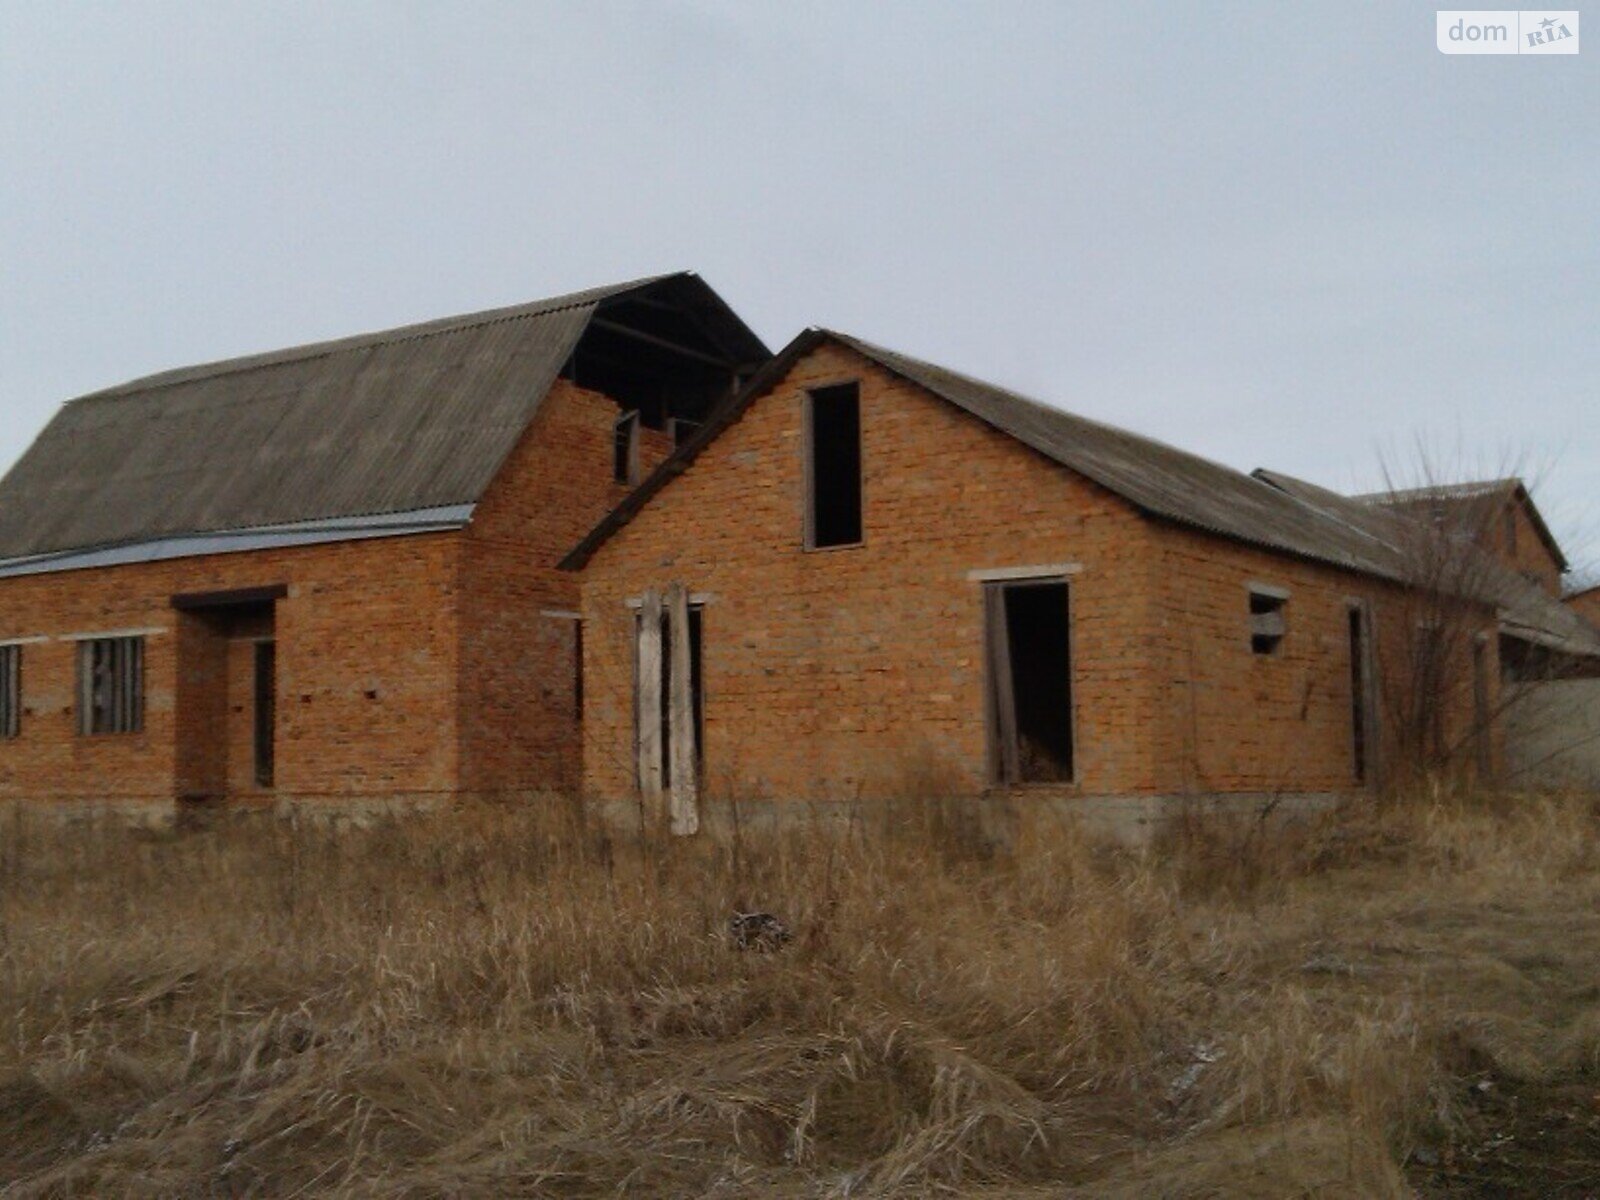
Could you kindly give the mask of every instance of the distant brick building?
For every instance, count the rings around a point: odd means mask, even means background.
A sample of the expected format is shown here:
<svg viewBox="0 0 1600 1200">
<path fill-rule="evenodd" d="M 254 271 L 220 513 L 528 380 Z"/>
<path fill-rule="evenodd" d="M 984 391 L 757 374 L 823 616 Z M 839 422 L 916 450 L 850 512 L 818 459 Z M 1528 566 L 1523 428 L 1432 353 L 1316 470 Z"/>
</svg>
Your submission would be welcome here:
<svg viewBox="0 0 1600 1200">
<path fill-rule="evenodd" d="M 0 487 L 0 797 L 116 802 L 219 798 L 312 800 L 522 793 L 574 785 L 578 765 L 577 579 L 554 569 L 559 558 L 700 420 L 769 355 L 759 341 L 696 276 L 680 275 L 151 377 L 68 403 Z"/>
<path fill-rule="evenodd" d="M 1524 578 L 1544 590 L 1550 597 L 1561 597 L 1562 579 L 1570 564 L 1523 482 L 1515 477 L 1495 480 L 1403 488 L 1353 498 L 1366 503 L 1394 508 L 1424 522 L 1450 527 L 1470 534 L 1478 544 Z"/>
</svg>

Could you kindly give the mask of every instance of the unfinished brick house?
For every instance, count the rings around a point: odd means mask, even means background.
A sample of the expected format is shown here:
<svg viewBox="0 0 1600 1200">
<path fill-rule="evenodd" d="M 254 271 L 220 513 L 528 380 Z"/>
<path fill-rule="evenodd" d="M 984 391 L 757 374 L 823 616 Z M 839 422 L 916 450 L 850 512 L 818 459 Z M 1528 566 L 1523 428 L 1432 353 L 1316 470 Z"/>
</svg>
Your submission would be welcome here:
<svg viewBox="0 0 1600 1200">
<path fill-rule="evenodd" d="M 682 273 L 354 338 L 168 372 L 67 403 L 0 486 L 0 797 L 171 804 L 174 799 L 304 800 L 517 794 L 575 784 L 578 769 L 577 580 L 555 564 L 685 434 L 770 356 L 760 341 L 697 276 Z"/>
<path fill-rule="evenodd" d="M 1179 796 L 1338 795 L 1371 785 L 1382 773 L 1388 739 L 1378 701 L 1409 615 L 1405 567 L 1384 528 L 1396 518 L 1371 504 L 1264 471 L 1250 476 L 835 332 L 810 330 L 795 340 L 737 398 L 600 524 L 562 564 L 584 576 L 584 789 L 599 801 L 642 801 L 684 834 L 699 825 L 702 796 L 843 801 L 935 786 L 954 793 L 1025 789 L 1082 802 L 1110 798 L 1147 809 Z M 1474 732 L 1480 769 L 1492 769 L 1502 604 L 1484 597 L 1459 603 L 1473 625 L 1440 722 Z M 1572 636 L 1575 621 L 1528 584 L 1517 594 L 1528 636 Z M 1576 651 L 1600 653 L 1600 640 L 1579 640 Z"/>
</svg>

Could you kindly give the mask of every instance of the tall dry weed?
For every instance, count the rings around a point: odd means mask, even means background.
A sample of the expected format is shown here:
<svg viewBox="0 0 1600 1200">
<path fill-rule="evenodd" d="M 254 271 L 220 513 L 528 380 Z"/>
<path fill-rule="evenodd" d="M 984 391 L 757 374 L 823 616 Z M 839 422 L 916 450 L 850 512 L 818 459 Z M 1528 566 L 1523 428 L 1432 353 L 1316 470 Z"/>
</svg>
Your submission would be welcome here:
<svg viewBox="0 0 1600 1200">
<path fill-rule="evenodd" d="M 1454 1119 L 1449 1084 L 1463 1045 L 1512 1065 L 1544 1043 L 1563 1047 L 1549 1070 L 1577 1069 L 1595 1053 L 1594 1002 L 1568 983 L 1600 941 L 1596 812 L 1580 798 L 1450 798 L 1301 819 L 1218 821 L 1183 813 L 1145 850 L 1096 844 L 1071 827 L 1029 823 L 1009 841 L 950 804 L 905 805 L 799 829 L 742 831 L 735 841 L 658 844 L 608 835 L 575 808 L 483 808 L 352 826 L 237 818 L 160 835 L 10 817 L 0 847 L 0 1172 L 11 1194 L 660 1195 L 782 1193 L 885 1194 L 1068 1182 L 1089 1189 L 1141 1177 L 1168 1148 L 1254 1146 L 1254 1130 L 1344 1131 L 1370 1182 L 1373 1145 L 1395 1152 Z M 757 908 L 781 916 L 795 935 L 778 953 L 738 953 L 726 932 L 730 914 Z"/>
</svg>

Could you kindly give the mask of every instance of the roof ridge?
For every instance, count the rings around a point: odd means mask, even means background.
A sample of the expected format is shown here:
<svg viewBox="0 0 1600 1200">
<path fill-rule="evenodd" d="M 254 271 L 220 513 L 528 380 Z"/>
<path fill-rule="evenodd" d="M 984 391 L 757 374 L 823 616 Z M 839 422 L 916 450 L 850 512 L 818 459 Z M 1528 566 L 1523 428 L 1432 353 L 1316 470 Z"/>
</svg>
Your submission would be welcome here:
<svg viewBox="0 0 1600 1200">
<path fill-rule="evenodd" d="M 218 378 L 391 345 L 583 308 L 671 278 L 690 275 L 688 271 L 673 272 L 506 306 L 422 321 L 385 329 L 169 369 L 68 399 L 66 407 L 90 401 L 123 399 L 177 384 Z"/>
<path fill-rule="evenodd" d="M 1003 394 L 1010 399 L 1023 403 L 1049 417 L 1088 425 L 1112 435 L 1160 447 L 1170 452 L 1204 463 L 1268 487 L 1272 487 L 1251 473 L 1154 436 L 1079 413 L 953 368 L 879 345 L 851 335 L 828 329 L 817 329 L 821 333 L 859 349 L 870 357 L 884 357 L 900 360 L 959 379 L 972 386 Z"/>
<path fill-rule="evenodd" d="M 1439 482 L 1408 487 L 1400 487 L 1348 494 L 1349 498 L 1359 501 L 1381 503 L 1394 500 L 1474 498 L 1526 486 L 1520 477 L 1509 476 L 1480 480 L 1465 480 L 1457 482 Z"/>
</svg>

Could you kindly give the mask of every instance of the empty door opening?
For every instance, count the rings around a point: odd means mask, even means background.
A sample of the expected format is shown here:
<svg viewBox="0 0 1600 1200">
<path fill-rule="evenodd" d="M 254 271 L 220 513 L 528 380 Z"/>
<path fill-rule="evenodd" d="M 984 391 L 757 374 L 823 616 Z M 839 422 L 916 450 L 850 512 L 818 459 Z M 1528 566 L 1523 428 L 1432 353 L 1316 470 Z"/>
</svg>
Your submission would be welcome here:
<svg viewBox="0 0 1600 1200">
<path fill-rule="evenodd" d="M 269 788 L 274 786 L 275 764 L 276 654 L 275 640 L 261 640 L 254 644 L 254 776 L 258 787 Z"/>
<path fill-rule="evenodd" d="M 986 603 L 991 731 L 991 772 L 999 783 L 1070 782 L 1074 775 L 1069 588 L 1063 580 L 1044 580 L 988 585 Z"/>
<path fill-rule="evenodd" d="M 1473 739 L 1475 763 L 1480 780 L 1488 780 L 1492 770 L 1492 751 L 1490 735 L 1491 715 L 1488 688 L 1487 646 L 1485 637 L 1480 636 L 1474 640 L 1472 649 L 1473 689 Z"/>
<path fill-rule="evenodd" d="M 1356 783 L 1367 782 L 1368 733 L 1367 724 L 1367 687 L 1365 611 L 1361 608 L 1353 606 L 1348 613 L 1348 626 L 1350 670 L 1353 771 Z"/>
</svg>

